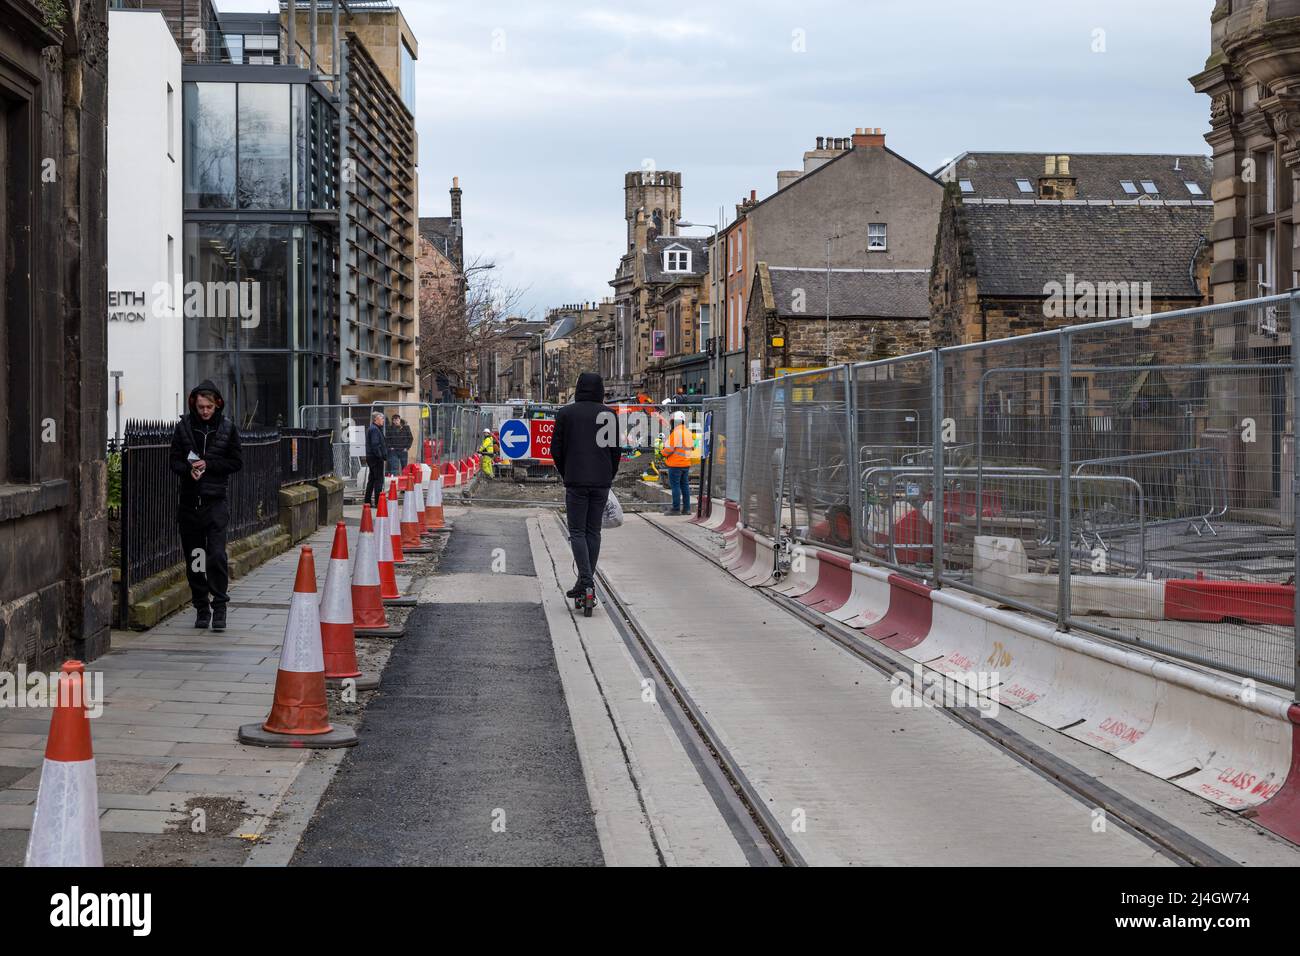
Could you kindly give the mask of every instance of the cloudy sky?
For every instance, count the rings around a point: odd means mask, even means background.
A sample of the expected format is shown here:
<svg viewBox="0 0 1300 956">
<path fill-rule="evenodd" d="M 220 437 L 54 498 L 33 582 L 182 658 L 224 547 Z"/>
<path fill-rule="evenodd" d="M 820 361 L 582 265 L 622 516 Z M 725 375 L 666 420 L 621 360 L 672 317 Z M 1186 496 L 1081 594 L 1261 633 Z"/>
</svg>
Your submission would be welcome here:
<svg viewBox="0 0 1300 956">
<path fill-rule="evenodd" d="M 882 127 L 891 148 L 928 170 L 967 149 L 1081 152 L 1206 152 L 1208 102 L 1186 80 L 1204 67 L 1213 0 L 804 0 L 797 4 L 744 0 L 690 4 L 523 0 L 407 0 L 399 3 L 419 42 L 417 117 L 420 141 L 421 215 L 447 215 L 451 176 L 458 175 L 463 189 L 467 256 L 497 263 L 494 278 L 523 290 L 520 310 L 540 316 L 550 306 L 604 297 L 624 244 L 622 176 L 647 162 L 683 174 L 683 214 L 693 221 L 714 223 L 754 188 L 761 198 L 774 190 L 776 170 L 799 167 L 817 135 L 848 136 L 858 126 Z M 256 0 L 220 0 L 221 10 L 269 8 Z"/>
</svg>

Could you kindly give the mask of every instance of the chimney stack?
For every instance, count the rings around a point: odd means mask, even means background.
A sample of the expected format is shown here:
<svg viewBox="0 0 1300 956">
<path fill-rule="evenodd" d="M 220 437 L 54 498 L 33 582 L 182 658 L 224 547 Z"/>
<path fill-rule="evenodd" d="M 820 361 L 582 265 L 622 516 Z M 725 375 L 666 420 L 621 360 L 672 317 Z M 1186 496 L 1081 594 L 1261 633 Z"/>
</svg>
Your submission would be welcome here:
<svg viewBox="0 0 1300 956">
<path fill-rule="evenodd" d="M 1038 198 L 1052 200 L 1073 200 L 1078 198 L 1077 177 L 1070 174 L 1070 157 L 1066 155 L 1047 155 L 1044 162 L 1044 174 L 1038 178 Z"/>
<path fill-rule="evenodd" d="M 452 186 L 450 190 L 450 202 L 451 220 L 456 221 L 461 219 L 462 206 L 461 208 L 462 191 L 459 186 L 458 181 L 458 176 L 454 176 Z"/>
<path fill-rule="evenodd" d="M 819 136 L 816 140 L 816 149 L 819 150 L 823 149 L 824 137 Z"/>
<path fill-rule="evenodd" d="M 857 128 L 851 140 L 851 145 L 855 148 L 883 148 L 885 144 L 885 137 L 881 128 L 868 128 Z"/>
</svg>

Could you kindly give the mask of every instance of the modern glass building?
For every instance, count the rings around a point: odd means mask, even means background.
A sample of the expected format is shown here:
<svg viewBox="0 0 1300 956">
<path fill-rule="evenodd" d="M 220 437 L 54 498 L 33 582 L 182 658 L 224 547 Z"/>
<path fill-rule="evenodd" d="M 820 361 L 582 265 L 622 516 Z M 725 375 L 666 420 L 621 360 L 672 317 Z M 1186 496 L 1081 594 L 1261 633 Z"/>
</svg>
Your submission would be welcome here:
<svg viewBox="0 0 1300 956">
<path fill-rule="evenodd" d="M 247 15 L 231 25 L 223 21 L 218 43 L 224 62 L 187 63 L 183 68 L 184 290 L 184 379 L 190 386 L 208 377 L 222 388 L 239 424 L 293 425 L 296 406 L 338 402 L 339 351 L 337 113 L 328 87 L 308 69 L 286 62 L 259 39 L 257 57 L 249 56 L 249 37 L 278 36 L 279 18 L 270 14 L 261 25 Z"/>
</svg>

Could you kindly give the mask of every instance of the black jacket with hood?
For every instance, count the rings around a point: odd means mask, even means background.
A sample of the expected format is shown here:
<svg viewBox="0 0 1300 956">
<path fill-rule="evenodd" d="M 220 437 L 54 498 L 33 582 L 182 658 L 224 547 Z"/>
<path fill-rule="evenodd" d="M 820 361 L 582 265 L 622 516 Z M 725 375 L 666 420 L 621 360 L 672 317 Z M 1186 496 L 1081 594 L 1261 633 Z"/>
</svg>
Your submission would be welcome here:
<svg viewBox="0 0 1300 956">
<path fill-rule="evenodd" d="M 181 502 L 189 504 L 202 503 L 204 499 L 222 499 L 226 497 L 228 476 L 241 470 L 243 463 L 239 433 L 234 423 L 224 416 L 224 398 L 211 380 L 205 380 L 189 392 L 188 403 L 189 412 L 177 422 L 170 447 L 169 462 L 171 470 L 181 478 Z M 197 414 L 196 401 L 199 391 L 210 391 L 216 396 L 217 408 L 209 420 L 205 421 Z M 191 462 L 188 457 L 191 451 L 206 463 L 205 473 L 197 482 L 191 476 Z"/>
<path fill-rule="evenodd" d="M 617 471 L 622 451 L 619 444 L 617 419 L 614 411 L 603 404 L 604 392 L 603 380 L 597 373 L 585 372 L 580 374 L 576 385 L 574 402 L 558 410 L 550 452 L 565 486 L 584 487 L 610 487 Z M 602 447 L 601 442 L 607 443 L 612 447 Z"/>
</svg>

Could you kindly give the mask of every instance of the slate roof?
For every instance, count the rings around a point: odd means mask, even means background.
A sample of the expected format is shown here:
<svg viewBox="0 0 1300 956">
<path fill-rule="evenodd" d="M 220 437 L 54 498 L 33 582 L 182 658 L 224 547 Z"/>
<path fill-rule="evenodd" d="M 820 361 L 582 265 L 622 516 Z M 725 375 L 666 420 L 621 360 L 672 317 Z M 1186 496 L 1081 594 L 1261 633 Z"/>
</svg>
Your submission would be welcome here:
<svg viewBox="0 0 1300 956">
<path fill-rule="evenodd" d="M 454 237 L 451 217 L 418 217 L 418 233 L 431 243 L 448 259 L 452 258 L 451 251 L 454 244 Z"/>
<path fill-rule="evenodd" d="M 866 318 L 925 319 L 929 317 L 929 270 L 894 271 L 835 269 L 831 271 L 830 308 L 832 318 Z M 826 270 L 779 267 L 768 267 L 774 304 L 779 318 L 809 318 L 824 317 L 826 312 Z M 799 289 L 803 290 L 804 312 L 795 312 Z"/>
<path fill-rule="evenodd" d="M 1142 180 L 1153 180 L 1160 192 L 1150 198 L 1185 200 L 1209 200 L 1212 177 L 1212 159 L 1207 155 L 1077 153 L 1061 150 L 1059 154 L 1070 155 L 1070 174 L 1078 179 L 1078 199 L 1133 199 L 1146 195 L 1141 184 Z M 975 192 L 963 194 L 969 197 L 1020 199 L 1036 197 L 1038 176 L 1043 175 L 1045 160 L 1049 153 L 969 152 L 957 157 L 955 179 L 970 179 Z M 1022 193 L 1016 183 L 1017 178 L 1028 179 L 1035 189 L 1033 193 Z M 1125 193 L 1120 183 L 1125 180 L 1133 182 L 1138 191 L 1137 195 Z M 1186 182 L 1196 182 L 1203 194 L 1198 196 L 1187 190 Z M 939 178 L 943 172 L 942 167 L 933 174 Z"/>
<path fill-rule="evenodd" d="M 1172 205 L 1160 203 L 1086 204 L 1039 202 L 1030 204 L 963 202 L 958 207 L 975 261 L 981 295 L 1042 297 L 1049 282 L 1065 283 L 1068 274 L 1074 274 L 1075 281 L 1152 282 L 1152 296 L 1200 297 L 1200 293 L 1191 274 L 1193 260 L 1211 225 L 1213 208 L 1205 205 Z"/>
<path fill-rule="evenodd" d="M 571 313 L 562 316 L 554 322 L 547 335 L 547 341 L 553 341 L 567 337 L 576 328 L 578 321 L 578 316 Z"/>
<path fill-rule="evenodd" d="M 699 277 L 708 274 L 708 239 L 678 236 L 655 237 L 647 252 L 643 254 L 644 274 L 647 283 L 668 283 L 691 277 Z M 663 270 L 664 252 L 671 246 L 683 246 L 691 252 L 691 271 L 686 273 L 676 272 L 668 273 Z"/>
</svg>

